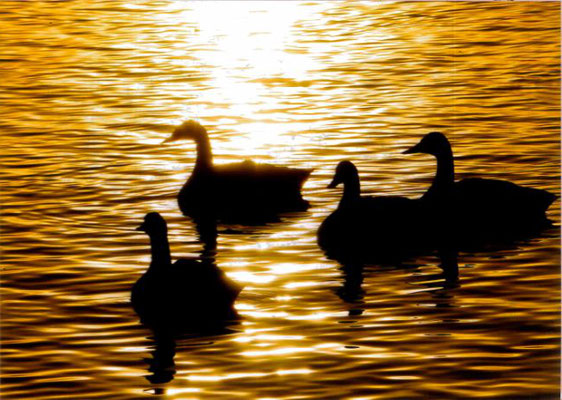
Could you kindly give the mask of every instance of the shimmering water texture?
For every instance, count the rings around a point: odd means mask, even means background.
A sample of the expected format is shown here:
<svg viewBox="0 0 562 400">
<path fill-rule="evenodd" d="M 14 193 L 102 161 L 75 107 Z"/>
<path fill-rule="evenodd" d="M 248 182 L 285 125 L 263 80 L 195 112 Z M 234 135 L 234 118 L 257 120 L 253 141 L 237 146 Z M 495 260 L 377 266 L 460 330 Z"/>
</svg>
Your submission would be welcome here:
<svg viewBox="0 0 562 400">
<path fill-rule="evenodd" d="M 345 268 L 325 256 L 316 243 L 316 228 L 337 206 L 342 189 L 326 189 L 340 160 L 352 160 L 361 173 L 363 194 L 421 197 L 436 171 L 433 156 L 400 154 L 432 130 L 445 133 L 454 147 L 457 177 L 484 176 L 559 193 L 560 51 L 560 3 L 554 2 L 203 2 L 113 1 L 30 2 L 2 1 L 0 19 L 0 95 L 2 147 L 2 399 L 142 399 L 212 399 L 559 398 L 560 316 L 559 199 L 547 211 L 555 227 L 539 236 L 486 252 L 459 253 L 459 281 L 444 280 L 437 257 L 429 255 L 401 263 L 366 265 L 362 271 Z M 315 168 L 302 190 L 311 207 L 305 211 L 288 213 L 266 226 L 219 225 L 215 263 L 230 279 L 244 286 L 234 306 L 241 319 L 215 332 L 175 335 L 154 331 L 141 324 L 129 301 L 132 286 L 147 269 L 150 257 L 148 237 L 135 229 L 148 211 L 158 211 L 167 221 L 173 259 L 205 253 L 192 220 L 179 212 L 175 196 L 191 172 L 195 159 L 195 143 L 188 141 L 160 145 L 181 121 L 198 119 L 209 131 L 217 164 L 251 159 L 296 168 Z"/>
</svg>

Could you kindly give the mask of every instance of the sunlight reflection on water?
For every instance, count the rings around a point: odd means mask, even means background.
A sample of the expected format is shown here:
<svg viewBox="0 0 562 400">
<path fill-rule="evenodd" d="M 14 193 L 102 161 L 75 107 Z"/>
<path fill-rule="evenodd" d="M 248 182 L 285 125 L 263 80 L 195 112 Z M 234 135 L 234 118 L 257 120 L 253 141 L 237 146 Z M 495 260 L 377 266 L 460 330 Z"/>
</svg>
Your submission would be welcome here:
<svg viewBox="0 0 562 400">
<path fill-rule="evenodd" d="M 560 5 L 555 2 L 426 2 L 143 2 L 3 2 L 0 56 L 3 154 L 2 185 L 2 397 L 7 399 L 100 398 L 130 399 L 160 395 L 166 398 L 469 398 L 558 397 L 560 337 L 559 200 L 548 211 L 557 227 L 543 236 L 489 253 L 461 254 L 459 283 L 450 285 L 439 273 L 438 260 L 430 255 L 402 265 L 368 265 L 359 277 L 326 258 L 316 244 L 315 231 L 322 220 L 335 208 L 342 192 L 326 189 L 338 160 L 351 159 L 357 164 L 365 193 L 414 197 L 423 194 L 436 169 L 431 157 L 404 157 L 399 154 L 432 129 L 444 131 L 454 145 L 457 176 L 485 175 L 559 193 Z M 281 222 L 220 231 L 216 264 L 245 287 L 236 306 L 243 319 L 225 334 L 179 337 L 171 345 L 140 324 L 129 303 L 131 286 L 149 264 L 148 239 L 133 231 L 147 211 L 159 211 L 167 218 L 173 258 L 200 255 L 202 248 L 191 220 L 180 215 L 175 196 L 193 167 L 195 144 L 159 145 L 177 123 L 188 118 L 198 119 L 208 128 L 217 164 L 248 158 L 276 164 L 316 169 L 302 191 L 313 207 L 308 211 L 284 215 Z M 169 383 L 150 383 L 153 376 L 173 378 Z"/>
</svg>

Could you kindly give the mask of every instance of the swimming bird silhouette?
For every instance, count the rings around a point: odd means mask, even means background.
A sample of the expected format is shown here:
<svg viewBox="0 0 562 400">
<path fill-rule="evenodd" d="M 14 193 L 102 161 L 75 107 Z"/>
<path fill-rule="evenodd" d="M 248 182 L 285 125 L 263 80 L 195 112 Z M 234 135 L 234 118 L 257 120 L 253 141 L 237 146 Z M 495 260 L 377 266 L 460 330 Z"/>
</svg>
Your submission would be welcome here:
<svg viewBox="0 0 562 400">
<path fill-rule="evenodd" d="M 150 238 L 152 259 L 149 268 L 138 280 L 132 288 L 131 301 L 136 312 L 147 325 L 160 327 L 165 326 L 191 327 L 195 329 L 205 329 L 228 320 L 236 319 L 237 315 L 233 307 L 234 302 L 242 288 L 226 277 L 224 273 L 213 263 L 206 260 L 188 259 L 179 259 L 172 265 L 167 232 L 167 224 L 160 214 L 156 212 L 151 212 L 146 215 L 143 222 L 136 230 L 146 232 Z"/>
<path fill-rule="evenodd" d="M 432 211 L 435 220 L 439 220 L 466 240 L 484 236 L 499 238 L 503 236 L 510 236 L 543 228 L 549 224 L 544 213 L 555 199 L 553 194 L 545 190 L 523 187 L 508 181 L 491 179 L 470 178 L 455 182 L 453 153 L 449 142 L 443 133 L 431 132 L 422 138 L 418 144 L 403 152 L 404 154 L 423 153 L 433 155 L 437 160 L 437 172 L 430 187 L 421 199 Z"/>
<path fill-rule="evenodd" d="M 247 220 L 266 218 L 281 212 L 306 210 L 310 204 L 301 196 L 301 187 L 313 170 L 283 167 L 266 164 L 258 164 L 248 160 L 242 162 L 223 165 L 214 165 L 209 137 L 205 128 L 197 122 L 190 120 L 185 122 L 175 129 L 171 137 L 163 142 L 170 142 L 182 139 L 190 139 L 196 141 L 197 151 L 197 158 L 192 174 L 178 194 L 178 201 L 181 211 L 186 215 L 194 217 L 211 217 L 221 220 L 237 222 Z"/>
<path fill-rule="evenodd" d="M 317 232 L 318 244 L 325 250 L 329 257 L 335 258 L 346 263 L 367 259 L 371 261 L 389 261 L 406 258 L 430 246 L 431 235 L 426 234 L 427 225 L 424 220 L 425 214 L 419 201 L 397 196 L 371 197 L 361 195 L 359 174 L 354 164 L 349 161 L 341 161 L 338 165 L 333 179 L 328 187 L 333 188 L 343 182 L 344 191 L 337 209 L 322 222 Z"/>
</svg>

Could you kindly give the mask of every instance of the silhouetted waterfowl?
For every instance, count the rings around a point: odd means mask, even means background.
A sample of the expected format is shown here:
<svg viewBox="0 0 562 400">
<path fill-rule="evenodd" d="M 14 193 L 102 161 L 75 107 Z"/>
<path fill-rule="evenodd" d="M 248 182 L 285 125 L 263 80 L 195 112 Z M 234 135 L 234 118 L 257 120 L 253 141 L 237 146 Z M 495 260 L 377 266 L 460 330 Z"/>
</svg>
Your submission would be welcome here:
<svg viewBox="0 0 562 400">
<path fill-rule="evenodd" d="M 227 320 L 235 319 L 237 315 L 232 305 L 242 288 L 226 277 L 222 271 L 211 262 L 192 259 L 179 259 L 172 265 L 167 233 L 167 226 L 165 221 L 156 211 L 146 214 L 143 224 L 139 226 L 137 230 L 146 232 L 150 238 L 152 258 L 149 268 L 133 286 L 131 300 L 134 308 L 145 324 L 158 327 L 167 326 L 191 327 L 195 329 L 206 329 Z"/>
<path fill-rule="evenodd" d="M 312 170 L 282 167 L 266 164 L 257 164 L 250 160 L 224 165 L 214 165 L 209 138 L 206 129 L 197 122 L 191 120 L 185 122 L 175 129 L 171 137 L 164 142 L 168 142 L 184 139 L 195 140 L 197 147 L 197 159 L 191 176 L 179 192 L 178 201 L 181 211 L 185 214 L 193 217 L 210 216 L 219 219 L 237 221 L 247 219 L 260 218 L 281 212 L 306 210 L 310 204 L 301 197 L 301 189 Z"/>
<path fill-rule="evenodd" d="M 397 196 L 375 197 L 361 196 L 359 175 L 355 165 L 349 161 L 343 161 L 338 164 L 333 180 L 328 187 L 333 188 L 342 182 L 344 186 L 343 194 L 337 209 L 322 222 L 317 233 L 319 245 L 326 251 L 327 255 L 345 263 L 361 261 L 366 258 L 372 260 L 392 260 L 404 258 L 423 249 L 427 248 L 431 235 L 425 234 L 426 225 L 423 219 L 425 214 L 421 210 L 422 205 L 419 201 Z"/>
<path fill-rule="evenodd" d="M 443 134 L 438 132 L 431 132 L 422 138 L 420 142 L 403 153 L 426 153 L 435 156 L 437 160 L 437 172 L 431 186 L 421 199 L 433 212 L 433 220 L 442 222 L 442 229 L 450 229 L 463 239 L 473 240 L 485 236 L 510 236 L 526 231 L 540 229 L 548 224 L 545 213 L 556 196 L 545 190 L 523 187 L 507 181 L 476 178 L 465 179 L 454 182 L 454 163 L 452 150 L 449 142 Z"/>
</svg>

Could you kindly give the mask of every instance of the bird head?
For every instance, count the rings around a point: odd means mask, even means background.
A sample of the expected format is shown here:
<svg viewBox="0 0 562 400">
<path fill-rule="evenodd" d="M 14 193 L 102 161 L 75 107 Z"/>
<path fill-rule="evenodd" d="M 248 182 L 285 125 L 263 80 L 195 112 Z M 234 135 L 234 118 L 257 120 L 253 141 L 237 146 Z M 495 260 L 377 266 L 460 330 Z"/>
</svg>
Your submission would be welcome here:
<svg viewBox="0 0 562 400">
<path fill-rule="evenodd" d="M 167 226 L 166 222 L 162 216 L 157 212 L 150 212 L 144 217 L 144 221 L 140 226 L 136 228 L 137 231 L 141 231 L 146 233 L 150 236 L 155 235 L 167 235 Z"/>
<path fill-rule="evenodd" d="M 345 160 L 338 163 L 332 182 L 328 186 L 328 188 L 334 188 L 338 185 L 345 182 L 358 175 L 357 169 L 351 161 Z"/>
<path fill-rule="evenodd" d="M 445 135 L 439 132 L 431 132 L 424 136 L 419 143 L 405 151 L 401 154 L 423 153 L 430 154 L 436 156 L 443 153 L 451 150 L 450 145 Z"/>
<path fill-rule="evenodd" d="M 189 120 L 182 123 L 182 124 L 175 128 L 171 136 L 161 143 L 166 143 L 186 139 L 196 140 L 201 137 L 206 135 L 206 129 L 198 122 L 193 120 Z"/>
</svg>

